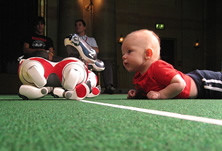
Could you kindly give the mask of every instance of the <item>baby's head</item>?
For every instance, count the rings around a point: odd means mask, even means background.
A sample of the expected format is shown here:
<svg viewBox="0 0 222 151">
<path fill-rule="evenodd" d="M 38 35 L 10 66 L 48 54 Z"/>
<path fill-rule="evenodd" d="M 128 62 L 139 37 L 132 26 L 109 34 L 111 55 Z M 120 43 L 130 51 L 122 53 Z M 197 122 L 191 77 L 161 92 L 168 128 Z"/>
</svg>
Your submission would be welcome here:
<svg viewBox="0 0 222 151">
<path fill-rule="evenodd" d="M 122 45 L 122 48 L 131 45 L 136 45 L 138 47 L 143 48 L 140 50 L 144 50 L 145 54 L 147 54 L 153 60 L 158 60 L 160 57 L 160 40 L 159 38 L 153 31 L 145 29 L 141 29 L 141 30 L 134 31 L 127 35 Z"/>
</svg>

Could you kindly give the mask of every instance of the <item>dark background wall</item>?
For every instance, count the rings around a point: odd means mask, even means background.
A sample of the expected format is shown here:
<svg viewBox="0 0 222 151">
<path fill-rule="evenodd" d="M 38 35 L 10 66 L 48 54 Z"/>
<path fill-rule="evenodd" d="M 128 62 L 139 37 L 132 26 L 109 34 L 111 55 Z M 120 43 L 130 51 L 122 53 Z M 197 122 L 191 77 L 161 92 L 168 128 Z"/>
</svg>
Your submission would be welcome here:
<svg viewBox="0 0 222 151">
<path fill-rule="evenodd" d="M 17 58 L 18 56 L 22 54 L 22 44 L 24 36 L 26 33 L 31 32 L 32 28 L 32 20 L 34 16 L 38 15 L 38 1 L 30 0 L 24 0 L 22 1 L 1 1 L 0 4 L 0 16 L 1 14 L 0 33 L 1 40 L 0 60 L 1 64 L 0 69 L 1 73 L 3 73 L 11 71 L 12 70 L 7 68 L 10 62 L 14 62 Z"/>
<path fill-rule="evenodd" d="M 221 70 L 222 52 L 222 33 L 221 29 L 222 19 L 221 13 L 222 2 L 218 0 L 144 0 L 137 1 L 133 0 L 92 0 L 94 6 L 89 10 L 84 9 L 90 4 L 90 0 L 25 0 L 21 1 L 0 1 L 1 20 L 0 29 L 0 40 L 1 44 L 0 51 L 0 69 L 1 83 L 5 83 L 7 86 L 0 89 L 0 93 L 16 93 L 20 84 L 16 74 L 18 65 L 16 60 L 22 53 L 22 44 L 24 36 L 32 30 L 32 19 L 36 16 L 41 14 L 40 8 L 45 7 L 44 17 L 46 18 L 46 34 L 53 39 L 56 53 L 59 57 L 64 55 L 64 49 L 63 40 L 69 34 L 74 32 L 74 20 L 78 18 L 83 18 L 87 24 L 87 35 L 95 37 L 99 46 L 101 52 L 99 56 L 102 59 L 109 60 L 113 63 L 115 82 L 116 87 L 120 89 L 128 89 L 132 87 L 132 78 L 135 73 L 127 73 L 122 65 L 121 54 L 121 45 L 117 42 L 120 35 L 126 36 L 131 31 L 143 28 L 152 30 L 158 34 L 162 41 L 161 45 L 162 49 L 162 58 L 170 62 L 178 69 L 184 72 L 188 72 L 195 69 Z M 155 29 L 155 23 L 165 23 L 165 30 L 159 30 Z M 200 44 L 200 48 L 194 48 L 194 44 L 197 40 Z M 44 1 L 44 7 L 40 4 Z"/>
</svg>

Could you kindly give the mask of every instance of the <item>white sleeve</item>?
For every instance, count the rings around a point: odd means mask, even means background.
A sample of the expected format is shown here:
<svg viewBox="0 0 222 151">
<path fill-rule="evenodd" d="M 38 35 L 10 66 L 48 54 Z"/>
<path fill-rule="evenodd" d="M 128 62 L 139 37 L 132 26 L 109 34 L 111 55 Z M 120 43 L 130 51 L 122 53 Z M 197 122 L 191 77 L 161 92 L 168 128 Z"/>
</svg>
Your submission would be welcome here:
<svg viewBox="0 0 222 151">
<path fill-rule="evenodd" d="M 91 37 L 88 37 L 87 43 L 92 47 L 97 47 L 98 48 L 97 42 L 96 42 L 95 38 Z"/>
</svg>

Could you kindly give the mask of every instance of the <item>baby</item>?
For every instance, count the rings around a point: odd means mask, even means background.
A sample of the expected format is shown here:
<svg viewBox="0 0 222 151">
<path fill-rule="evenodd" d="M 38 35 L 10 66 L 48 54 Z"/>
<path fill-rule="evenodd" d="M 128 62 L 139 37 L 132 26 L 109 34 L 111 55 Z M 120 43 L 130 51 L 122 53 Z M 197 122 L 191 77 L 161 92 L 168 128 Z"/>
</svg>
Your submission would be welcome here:
<svg viewBox="0 0 222 151">
<path fill-rule="evenodd" d="M 131 99 L 136 98 L 161 99 L 182 98 L 180 99 L 193 98 L 222 98 L 222 72 L 215 72 L 207 70 L 196 70 L 187 74 L 185 74 L 177 70 L 170 64 L 160 59 L 160 38 L 152 31 L 143 29 L 141 30 L 135 31 L 127 35 L 122 45 L 122 54 L 123 64 L 126 70 L 130 72 L 136 72 L 136 73 L 133 79 L 133 84 L 135 85 L 135 89 L 129 90 L 127 98 Z"/>
</svg>

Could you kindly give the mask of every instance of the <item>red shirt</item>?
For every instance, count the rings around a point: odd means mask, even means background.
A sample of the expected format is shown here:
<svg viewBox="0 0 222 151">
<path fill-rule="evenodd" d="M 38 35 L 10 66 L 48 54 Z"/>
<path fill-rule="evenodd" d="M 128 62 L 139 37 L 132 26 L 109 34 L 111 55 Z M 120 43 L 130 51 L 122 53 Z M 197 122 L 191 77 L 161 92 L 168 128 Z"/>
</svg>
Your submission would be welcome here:
<svg viewBox="0 0 222 151">
<path fill-rule="evenodd" d="M 144 74 L 142 76 L 138 71 L 135 75 L 133 79 L 133 83 L 135 86 L 137 90 L 145 92 L 146 95 L 151 90 L 155 91 L 159 91 L 163 89 L 170 84 L 171 81 L 174 76 L 178 74 L 183 78 L 186 83 L 186 86 L 182 92 L 174 98 L 189 98 L 189 96 L 191 88 L 191 78 L 185 74 L 175 69 L 174 68 L 173 66 L 166 62 L 162 60 L 157 60 L 159 61 L 154 62 Z"/>
</svg>

